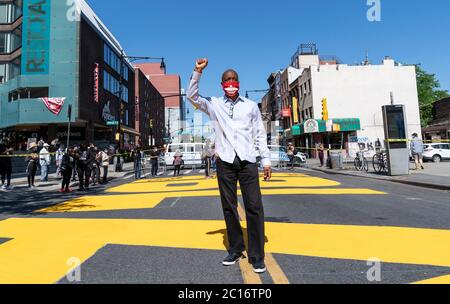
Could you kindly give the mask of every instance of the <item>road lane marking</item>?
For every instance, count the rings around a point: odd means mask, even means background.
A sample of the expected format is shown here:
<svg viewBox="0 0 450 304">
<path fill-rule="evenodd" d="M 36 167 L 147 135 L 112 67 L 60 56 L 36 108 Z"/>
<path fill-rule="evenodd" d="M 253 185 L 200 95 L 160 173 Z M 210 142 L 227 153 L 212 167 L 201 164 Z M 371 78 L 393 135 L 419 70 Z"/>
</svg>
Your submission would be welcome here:
<svg viewBox="0 0 450 304">
<path fill-rule="evenodd" d="M 0 283 L 54 283 L 63 277 L 68 270 L 66 263 L 69 258 L 76 257 L 83 262 L 93 255 L 106 244 L 212 250 L 224 250 L 225 225 L 224 221 L 180 220 L 137 220 L 115 219 L 65 219 L 43 218 L 11 218 L 0 222 L 0 238 L 12 239 L 0 246 Z M 393 263 L 450 267 L 450 230 L 442 230 L 411 228 L 332 225 L 273 223 L 268 222 L 266 226 L 266 235 L 268 239 L 266 246 L 267 253 L 283 254 L 335 259 L 355 260 L 365 262 L 371 257 L 376 257 L 386 263 Z"/>
<path fill-rule="evenodd" d="M 266 253 L 265 263 L 268 271 L 272 279 L 275 284 L 289 284 L 289 281 L 279 265 L 271 253 Z M 255 275 L 261 280 L 259 275 L 255 274 L 251 267 L 250 267 L 248 262 L 246 263 L 242 262 L 241 271 L 242 275 L 248 276 L 248 268 L 250 268 L 251 273 Z M 246 215 L 241 202 L 238 202 L 238 213 L 241 221 L 245 221 Z M 254 283 L 247 283 L 250 284 L 258 284 L 253 282 L 254 278 L 251 277 L 249 278 L 244 277 L 244 283 L 247 280 Z"/>
<path fill-rule="evenodd" d="M 266 255 L 266 259 L 267 269 L 272 279 L 275 284 L 290 284 L 289 280 L 288 279 L 278 263 L 274 257 L 271 253 L 267 253 Z"/>
<path fill-rule="evenodd" d="M 429 279 L 413 283 L 414 284 L 420 285 L 431 284 L 440 284 L 438 285 L 446 284 L 446 285 L 450 284 L 450 275 L 444 275 L 446 276 L 442 276 Z"/>
</svg>

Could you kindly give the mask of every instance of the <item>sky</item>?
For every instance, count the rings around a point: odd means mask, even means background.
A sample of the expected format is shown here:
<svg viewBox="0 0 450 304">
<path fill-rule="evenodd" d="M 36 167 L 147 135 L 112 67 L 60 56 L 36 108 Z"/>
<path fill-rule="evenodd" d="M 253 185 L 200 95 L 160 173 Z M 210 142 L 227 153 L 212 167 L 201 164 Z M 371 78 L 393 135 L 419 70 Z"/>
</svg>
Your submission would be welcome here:
<svg viewBox="0 0 450 304">
<path fill-rule="evenodd" d="M 128 0 L 87 0 L 94 10 L 121 43 L 126 53 L 135 56 L 165 57 L 168 74 L 180 74 L 183 88 L 187 86 L 197 58 L 207 57 L 210 63 L 203 76 L 200 93 L 205 96 L 222 95 L 220 83 L 222 72 L 230 67 L 236 69 L 240 75 L 241 91 L 268 89 L 267 79 L 271 73 L 289 66 L 291 58 L 301 43 L 316 42 L 320 55 L 335 55 L 346 64 L 356 64 L 363 61 L 367 50 L 372 64 L 379 64 L 386 55 L 403 64 L 421 64 L 425 70 L 436 75 L 443 89 L 450 90 L 450 0 L 381 0 L 381 20 L 377 22 L 368 22 L 367 12 L 372 6 L 367 6 L 367 0 L 282 0 L 275 1 L 259 0 L 224 1 L 210 0 Z M 250 98 L 259 101 L 263 94 L 251 92 Z"/>
</svg>

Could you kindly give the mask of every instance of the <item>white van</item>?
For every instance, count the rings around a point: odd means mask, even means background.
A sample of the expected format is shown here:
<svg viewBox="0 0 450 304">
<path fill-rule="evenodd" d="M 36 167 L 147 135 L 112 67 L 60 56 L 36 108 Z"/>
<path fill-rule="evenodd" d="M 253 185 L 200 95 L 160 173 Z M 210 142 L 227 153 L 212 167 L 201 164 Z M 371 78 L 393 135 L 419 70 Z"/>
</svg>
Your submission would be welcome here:
<svg viewBox="0 0 450 304">
<path fill-rule="evenodd" d="M 168 144 L 166 152 L 164 156 L 167 167 L 173 166 L 174 155 L 178 150 L 182 153 L 184 162 L 184 166 L 193 167 L 202 167 L 202 152 L 205 147 L 205 143 L 176 143 L 172 144 Z"/>
</svg>

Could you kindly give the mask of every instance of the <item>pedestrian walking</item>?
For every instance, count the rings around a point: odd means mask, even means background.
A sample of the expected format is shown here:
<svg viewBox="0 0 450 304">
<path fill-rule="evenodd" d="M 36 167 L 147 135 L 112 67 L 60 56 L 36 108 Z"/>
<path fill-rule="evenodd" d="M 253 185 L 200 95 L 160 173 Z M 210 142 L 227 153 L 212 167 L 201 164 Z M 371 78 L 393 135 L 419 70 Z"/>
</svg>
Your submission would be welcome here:
<svg viewBox="0 0 450 304">
<path fill-rule="evenodd" d="M 12 160 L 13 150 L 10 146 L 10 145 L 9 141 L 5 141 L 0 143 L 0 165 L 1 185 L 1 189 L 4 190 L 12 190 L 11 182 L 12 168 Z"/>
<path fill-rule="evenodd" d="M 75 163 L 75 156 L 74 149 L 72 148 L 68 148 L 66 153 L 64 153 L 61 160 L 60 169 L 62 176 L 62 183 L 60 191 L 62 193 L 69 193 L 73 191 L 70 188 L 70 182 Z"/>
<path fill-rule="evenodd" d="M 183 156 L 179 149 L 177 150 L 174 156 L 173 164 L 174 168 L 174 177 L 179 176 L 180 176 L 181 166 L 182 166 L 184 161 L 182 160 Z"/>
<path fill-rule="evenodd" d="M 424 149 L 424 145 L 422 140 L 418 138 L 418 134 L 414 133 L 413 135 L 412 133 L 412 140 L 410 146 L 411 152 L 415 162 L 415 170 L 420 170 L 420 169 L 424 170 L 423 157 Z"/>
<path fill-rule="evenodd" d="M 158 170 L 159 164 L 159 151 L 157 147 L 153 146 L 151 149 L 150 153 L 151 165 L 151 176 L 153 177 L 157 177 Z"/>
<path fill-rule="evenodd" d="M 74 167 L 72 174 L 72 182 L 73 182 L 77 181 L 77 177 L 78 173 L 77 165 L 78 161 L 77 160 L 79 156 L 79 146 L 75 146 L 73 149 L 75 158 L 75 162 Z"/>
<path fill-rule="evenodd" d="M 324 151 L 324 146 L 321 142 L 318 146 L 318 154 L 320 162 L 320 167 L 323 167 L 324 165 L 324 155 L 325 149 Z"/>
<path fill-rule="evenodd" d="M 31 143 L 30 146 L 30 155 L 26 157 L 27 166 L 26 173 L 27 171 L 28 186 L 31 190 L 35 189 L 35 177 L 37 170 L 39 159 L 38 149 L 38 145 L 35 143 Z"/>
<path fill-rule="evenodd" d="M 48 169 L 50 165 L 51 160 L 49 150 L 48 150 L 50 146 L 46 143 L 44 143 L 42 148 L 39 153 L 39 163 L 41 170 L 41 176 L 40 181 L 43 182 L 48 182 Z"/>
<path fill-rule="evenodd" d="M 259 151 L 264 169 L 264 177 L 266 181 L 270 179 L 272 174 L 269 150 L 267 146 L 267 135 L 259 108 L 256 103 L 239 95 L 240 82 L 237 72 L 233 70 L 228 70 L 223 73 L 222 80 L 222 86 L 225 93 L 225 97 L 215 98 L 204 98 L 199 93 L 199 84 L 201 76 L 208 63 L 208 59 L 200 59 L 196 61 L 196 66 L 187 91 L 187 97 L 194 106 L 207 114 L 215 122 L 216 136 L 215 144 L 217 157 L 217 175 L 225 221 L 227 228 L 227 235 L 229 246 L 228 250 L 229 256 L 222 261 L 224 266 L 233 265 L 242 258 L 245 246 L 242 228 L 238 213 L 237 186 L 239 180 L 246 211 L 248 242 L 248 251 L 249 259 L 255 273 L 262 273 L 267 270 L 264 261 L 265 253 L 265 234 L 264 211 L 260 186 L 258 168 L 255 151 Z"/>
</svg>

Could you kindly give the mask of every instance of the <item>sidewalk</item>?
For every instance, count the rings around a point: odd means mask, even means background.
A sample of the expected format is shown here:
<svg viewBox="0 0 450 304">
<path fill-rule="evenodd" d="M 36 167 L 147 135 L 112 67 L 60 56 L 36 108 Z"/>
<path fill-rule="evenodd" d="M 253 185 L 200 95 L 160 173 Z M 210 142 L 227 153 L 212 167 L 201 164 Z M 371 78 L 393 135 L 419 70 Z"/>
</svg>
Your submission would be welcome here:
<svg viewBox="0 0 450 304">
<path fill-rule="evenodd" d="M 36 191 L 42 190 L 51 191 L 55 190 L 59 190 L 61 185 L 62 180 L 56 177 L 56 173 L 49 174 L 49 181 L 42 183 L 40 181 L 39 169 L 35 179 Z M 124 163 L 122 172 L 115 172 L 115 165 L 110 165 L 108 171 L 108 182 L 118 178 L 121 178 L 134 173 L 133 163 Z M 14 174 L 10 184 L 15 188 L 25 188 L 22 186 L 28 186 L 28 182 L 27 177 L 14 177 Z M 70 187 L 74 188 L 79 186 L 78 181 L 76 181 L 71 183 Z M 102 169 L 101 172 L 102 175 Z"/>
<path fill-rule="evenodd" d="M 406 176 L 393 176 L 379 175 L 374 172 L 371 162 L 369 165 L 369 173 L 354 171 L 353 163 L 344 163 L 344 169 L 340 170 L 335 170 L 324 167 L 321 168 L 319 160 L 313 159 L 308 159 L 307 164 L 307 168 L 330 174 L 337 174 L 382 180 L 394 182 L 428 188 L 450 191 L 450 162 L 432 163 L 424 163 L 425 170 L 416 171 L 413 163 L 410 164 L 410 175 Z"/>
</svg>

